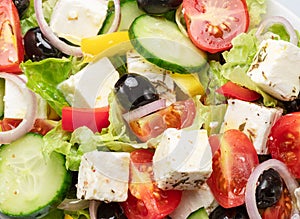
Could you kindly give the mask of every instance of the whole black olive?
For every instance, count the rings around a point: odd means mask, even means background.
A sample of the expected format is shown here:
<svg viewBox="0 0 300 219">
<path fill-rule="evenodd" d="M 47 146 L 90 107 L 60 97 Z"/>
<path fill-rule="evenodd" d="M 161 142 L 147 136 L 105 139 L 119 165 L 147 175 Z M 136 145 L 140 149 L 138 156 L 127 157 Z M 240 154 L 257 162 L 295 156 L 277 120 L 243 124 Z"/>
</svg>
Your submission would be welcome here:
<svg viewBox="0 0 300 219">
<path fill-rule="evenodd" d="M 24 44 L 26 59 L 30 59 L 33 61 L 39 61 L 51 57 L 60 58 L 64 55 L 58 49 L 51 45 L 47 39 L 44 36 L 41 31 L 39 27 L 37 27 L 29 30 L 28 30 L 24 36 Z"/>
<path fill-rule="evenodd" d="M 285 108 L 287 113 L 297 112 L 300 111 L 300 93 L 297 98 L 295 100 L 291 101 L 287 101 L 283 102 Z"/>
<path fill-rule="evenodd" d="M 219 206 L 216 208 L 210 213 L 209 218 L 212 219 L 249 219 L 249 217 L 246 209 L 244 206 L 240 206 L 233 208 L 228 208 L 228 209 L 221 207 L 223 206 Z"/>
<path fill-rule="evenodd" d="M 149 14 L 157 15 L 166 13 L 167 12 L 176 9 L 182 2 L 182 0 L 137 0 L 138 6 L 139 8 Z"/>
<path fill-rule="evenodd" d="M 145 77 L 141 75 L 133 73 L 128 73 L 130 74 L 126 74 L 122 75 L 116 83 L 114 87 L 114 89 L 117 99 L 124 109 L 128 110 L 132 110 L 149 103 L 159 99 L 159 96 L 155 88 L 151 82 Z"/>
<path fill-rule="evenodd" d="M 18 11 L 19 17 L 21 18 L 25 13 L 27 9 L 28 9 L 30 4 L 30 0 L 13 0 L 14 3 Z"/>
<path fill-rule="evenodd" d="M 123 212 L 121 208 L 118 203 L 101 203 L 97 210 L 97 219 L 126 219 L 126 217 Z"/>
<path fill-rule="evenodd" d="M 260 176 L 258 181 L 258 185 L 256 189 L 256 199 L 257 207 L 260 208 L 266 208 L 271 206 L 275 204 L 280 199 L 283 189 L 283 182 L 278 172 L 271 168 L 269 169 L 264 171 Z"/>
</svg>

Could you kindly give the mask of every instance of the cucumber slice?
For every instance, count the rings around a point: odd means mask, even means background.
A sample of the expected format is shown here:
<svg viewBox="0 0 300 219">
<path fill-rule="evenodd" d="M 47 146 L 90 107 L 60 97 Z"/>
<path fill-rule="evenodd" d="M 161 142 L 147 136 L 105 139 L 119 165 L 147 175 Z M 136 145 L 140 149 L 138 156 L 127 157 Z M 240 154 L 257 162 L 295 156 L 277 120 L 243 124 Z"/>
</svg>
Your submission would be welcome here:
<svg viewBox="0 0 300 219">
<path fill-rule="evenodd" d="M 205 209 L 205 208 L 202 207 L 195 211 L 190 214 L 187 219 L 209 219 L 208 215 Z"/>
<path fill-rule="evenodd" d="M 163 17 L 153 17 L 149 15 L 141 15 L 133 22 L 129 29 L 129 37 L 133 46 L 144 58 L 162 68 L 179 73 L 191 73 L 200 72 L 207 65 L 206 54 L 193 45 L 193 44 L 187 37 L 182 34 L 175 23 Z"/>
<path fill-rule="evenodd" d="M 21 217 L 27 216 L 35 217 L 46 214 L 50 208 L 60 203 L 65 196 L 71 182 L 71 176 L 65 167 L 65 160 L 62 155 L 54 152 L 47 160 L 43 155 L 42 152 L 43 139 L 41 135 L 30 133 L 12 143 L 7 145 L 3 145 L 0 149 L 0 205 L 0 212 L 6 215 Z"/>
<path fill-rule="evenodd" d="M 134 19 L 143 14 L 145 14 L 145 12 L 144 12 L 138 8 L 137 1 L 135 0 L 126 0 L 125 2 L 121 2 L 120 9 L 121 7 L 121 17 L 120 24 L 118 28 L 118 31 L 121 31 L 128 30 L 131 24 L 134 20 Z M 102 34 L 107 33 L 113 22 L 115 13 L 114 12 L 110 12 L 112 13 L 109 13 L 103 24 L 102 29 L 101 27 L 100 34 Z"/>
</svg>

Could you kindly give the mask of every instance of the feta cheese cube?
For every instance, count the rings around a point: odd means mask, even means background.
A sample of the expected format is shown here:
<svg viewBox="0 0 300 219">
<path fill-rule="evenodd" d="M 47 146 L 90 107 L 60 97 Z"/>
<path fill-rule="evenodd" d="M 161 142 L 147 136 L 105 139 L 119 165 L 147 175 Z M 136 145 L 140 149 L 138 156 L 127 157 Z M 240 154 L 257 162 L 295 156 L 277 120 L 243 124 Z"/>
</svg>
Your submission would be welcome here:
<svg viewBox="0 0 300 219">
<path fill-rule="evenodd" d="M 207 132 L 206 130 L 189 130 L 169 128 L 163 134 L 161 140 L 156 149 L 153 159 L 153 168 L 154 178 L 157 183 L 158 187 L 162 189 L 193 190 L 200 188 L 202 185 L 210 175 L 212 171 L 212 154 L 208 139 Z"/>
<path fill-rule="evenodd" d="M 24 97 L 23 96 L 23 91 L 13 82 L 9 80 L 5 80 L 5 85 L 4 106 L 4 118 L 11 118 L 20 119 L 24 118 L 27 111 L 28 105 L 29 103 L 25 101 Z M 35 94 L 37 99 L 37 118 L 42 119 L 47 119 L 48 109 L 48 105 L 46 101 L 37 94 Z M 25 80 L 27 80 L 26 76 L 24 75 L 19 76 L 21 77 Z"/>
<path fill-rule="evenodd" d="M 90 108 L 108 106 L 108 97 L 119 77 L 119 73 L 115 69 L 110 60 L 106 57 L 102 58 L 102 59 L 91 62 L 77 74 L 73 75 L 68 79 L 60 83 L 57 88 L 63 93 L 66 99 L 72 107 Z"/>
<path fill-rule="evenodd" d="M 125 152 L 108 152 L 94 151 L 86 153 L 82 156 L 78 174 L 77 197 L 78 199 L 97 200 L 109 202 L 121 202 L 126 201 L 127 197 L 128 186 L 129 176 L 129 168 L 130 154 Z"/>
<path fill-rule="evenodd" d="M 281 40 L 273 40 L 269 39 L 263 41 L 260 45 L 259 49 L 249 70 L 247 74 L 258 86 L 266 92 L 278 99 L 284 101 L 289 101 L 294 99 L 298 96 L 300 88 L 300 48 L 288 42 Z"/>
<path fill-rule="evenodd" d="M 102 26 L 107 14 L 108 4 L 109 0 L 59 0 L 55 6 L 52 13 L 50 23 L 50 27 L 57 36 L 64 38 L 75 44 L 80 45 L 81 39 L 89 37 L 96 36 Z"/>
<path fill-rule="evenodd" d="M 267 154 L 268 152 L 266 145 L 267 139 L 270 132 L 271 128 L 278 119 L 282 114 L 283 110 L 279 108 L 268 108 L 264 106 L 240 100 L 234 99 L 228 99 L 228 106 L 224 118 L 223 124 L 221 128 L 221 132 L 231 129 L 237 129 L 241 131 L 247 135 L 252 142 L 258 154 Z"/>
</svg>

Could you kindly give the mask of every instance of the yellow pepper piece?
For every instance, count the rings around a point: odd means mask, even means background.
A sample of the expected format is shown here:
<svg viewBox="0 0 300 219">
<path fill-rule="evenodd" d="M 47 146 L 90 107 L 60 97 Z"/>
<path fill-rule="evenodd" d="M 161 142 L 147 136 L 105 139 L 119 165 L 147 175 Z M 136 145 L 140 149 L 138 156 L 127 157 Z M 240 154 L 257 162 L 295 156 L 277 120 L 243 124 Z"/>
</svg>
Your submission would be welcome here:
<svg viewBox="0 0 300 219">
<path fill-rule="evenodd" d="M 121 43 L 130 41 L 129 40 L 128 31 L 119 31 L 121 32 L 116 32 L 105 34 L 98 35 L 94 37 L 86 38 L 82 39 L 81 44 L 81 48 L 83 52 L 92 56 L 98 55 L 99 53 L 103 52 L 108 49 Z"/>
<path fill-rule="evenodd" d="M 205 90 L 198 77 L 197 74 L 186 74 L 174 73 L 170 73 L 170 75 L 175 82 L 183 92 L 187 94 L 191 97 L 195 96 L 196 95 L 203 95 L 205 94 Z"/>
<path fill-rule="evenodd" d="M 67 213 L 64 218 L 65 219 L 72 219 L 74 218 L 69 215 Z"/>
</svg>

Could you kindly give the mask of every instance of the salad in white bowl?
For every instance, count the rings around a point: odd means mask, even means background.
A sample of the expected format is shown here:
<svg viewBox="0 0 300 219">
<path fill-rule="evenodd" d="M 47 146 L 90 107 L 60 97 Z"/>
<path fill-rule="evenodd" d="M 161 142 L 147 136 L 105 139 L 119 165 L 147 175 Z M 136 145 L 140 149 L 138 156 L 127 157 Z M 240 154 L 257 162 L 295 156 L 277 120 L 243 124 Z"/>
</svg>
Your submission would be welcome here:
<svg viewBox="0 0 300 219">
<path fill-rule="evenodd" d="M 300 218 L 300 191 L 298 181 L 300 177 L 300 76 L 299 19 L 273 0 L 182 0 L 155 1 L 135 0 L 2 0 L 0 4 L 1 31 L 0 78 L 0 111 L 1 115 L 0 150 L 0 218 L 57 218 L 72 219 L 127 218 L 132 219 L 239 218 L 262 219 L 275 218 Z"/>
</svg>

